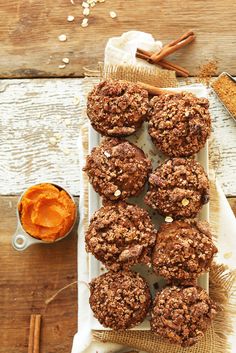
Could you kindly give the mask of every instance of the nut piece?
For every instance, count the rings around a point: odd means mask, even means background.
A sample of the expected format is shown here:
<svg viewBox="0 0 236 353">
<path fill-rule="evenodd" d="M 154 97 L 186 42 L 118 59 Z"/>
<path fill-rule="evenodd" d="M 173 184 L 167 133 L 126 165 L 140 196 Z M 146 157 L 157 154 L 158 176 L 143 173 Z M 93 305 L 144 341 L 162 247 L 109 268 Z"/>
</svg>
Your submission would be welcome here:
<svg viewBox="0 0 236 353">
<path fill-rule="evenodd" d="M 183 206 L 187 206 L 189 204 L 189 200 L 185 198 L 181 201 L 181 202 Z"/>
</svg>

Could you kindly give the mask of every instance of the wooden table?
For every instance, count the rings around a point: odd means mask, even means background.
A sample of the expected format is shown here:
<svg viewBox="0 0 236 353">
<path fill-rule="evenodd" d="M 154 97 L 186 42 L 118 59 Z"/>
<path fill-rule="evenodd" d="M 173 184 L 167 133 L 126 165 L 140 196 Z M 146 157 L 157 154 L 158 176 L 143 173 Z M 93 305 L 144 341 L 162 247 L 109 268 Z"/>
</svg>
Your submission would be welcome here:
<svg viewBox="0 0 236 353">
<path fill-rule="evenodd" d="M 20 122 L 31 121 L 31 125 L 25 127 L 26 137 L 34 143 L 41 138 L 39 143 L 50 148 L 50 155 L 59 156 L 55 163 L 60 163 L 59 152 L 54 146 L 48 146 L 48 141 L 55 131 L 66 128 L 56 122 L 63 117 L 69 119 L 71 131 L 78 131 L 79 125 L 75 119 L 82 111 L 72 102 L 80 88 L 80 80 L 74 81 L 68 77 L 83 77 L 84 66 L 94 65 L 103 58 L 104 45 L 109 37 L 118 35 L 127 30 L 135 29 L 150 32 L 157 38 L 161 38 L 165 41 L 172 39 L 191 27 L 197 34 L 197 42 L 175 55 L 173 60 L 188 68 L 192 75 L 196 75 L 199 66 L 210 59 L 217 59 L 219 72 L 226 70 L 236 76 L 235 46 L 236 22 L 236 7 L 232 0 L 218 1 L 205 0 L 180 2 L 175 0 L 167 0 L 160 4 L 155 1 L 108 1 L 97 5 L 92 9 L 87 28 L 81 28 L 82 14 L 81 1 L 74 0 L 75 6 L 68 0 L 58 2 L 51 0 L 12 0 L 0 3 L 0 35 L 1 45 L 0 78 L 17 78 L 18 80 L 0 81 L 0 103 L 1 107 L 0 146 L 4 143 L 6 154 L 16 141 Z M 0 353 L 25 353 L 27 349 L 29 319 L 31 313 L 41 313 L 43 317 L 42 342 L 42 353 L 64 353 L 70 351 L 73 336 L 76 331 L 77 303 L 76 285 L 72 286 L 64 291 L 50 304 L 46 306 L 45 301 L 59 289 L 76 280 L 76 227 L 70 237 L 52 246 L 34 246 L 21 253 L 15 252 L 11 246 L 11 238 L 16 226 L 15 212 L 17 200 L 14 190 L 10 190 L 8 196 L 3 187 L 0 198 L 0 226 L 1 236 L 0 285 L 1 289 L 0 302 L 1 314 L 0 334 L 1 340 Z M 11 158 L 15 161 L 10 174 L 5 177 L 6 186 L 15 185 L 18 193 L 27 185 L 21 185 L 20 180 L 31 182 L 28 172 L 37 169 L 37 164 L 24 165 L 25 152 L 21 144 L 12 150 Z M 224 189 L 236 214 L 235 190 L 232 183 L 228 182 Z M 67 77 L 66 81 L 60 83 L 60 94 L 53 96 L 54 86 L 58 88 L 58 82 L 51 78 L 45 81 L 32 79 L 39 78 Z M 63 69 L 59 68 L 63 57 L 69 57 L 70 63 Z M 47 160 L 51 178 L 55 178 L 56 169 Z M 76 165 L 73 155 L 68 154 L 67 162 L 72 168 Z M 9 129 L 14 126 L 12 139 L 6 141 L 3 137 L 10 136 L 10 131 L 5 131 L 6 125 Z M 57 37 L 61 34 L 67 34 L 67 42 L 60 42 Z M 5 171 L 5 153 L 0 162 L 0 170 Z M 75 177 L 72 192 L 77 195 L 78 185 Z M 112 19 L 109 15 L 110 10 L 116 11 L 118 18 Z M 73 15 L 76 19 L 72 22 L 67 21 L 67 15 Z M 224 160 L 231 154 L 230 150 L 223 156 Z M 44 101 L 50 102 L 46 107 Z M 19 178 L 20 170 L 23 178 Z M 60 153 L 66 153 L 61 148 Z"/>
</svg>

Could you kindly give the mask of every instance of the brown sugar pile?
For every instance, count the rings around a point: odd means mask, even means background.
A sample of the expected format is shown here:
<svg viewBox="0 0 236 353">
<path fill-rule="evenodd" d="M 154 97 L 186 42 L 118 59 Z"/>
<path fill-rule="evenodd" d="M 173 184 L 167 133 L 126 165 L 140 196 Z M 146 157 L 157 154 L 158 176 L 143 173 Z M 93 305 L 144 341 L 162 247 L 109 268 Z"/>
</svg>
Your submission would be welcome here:
<svg viewBox="0 0 236 353">
<path fill-rule="evenodd" d="M 211 84 L 212 88 L 213 88 L 220 99 L 231 113 L 233 115 L 236 117 L 236 82 L 232 79 L 226 74 L 222 74 Z"/>
<path fill-rule="evenodd" d="M 197 81 L 209 86 L 210 81 L 213 76 L 217 76 L 218 64 L 217 66 L 218 62 L 215 60 L 209 60 L 208 62 L 200 66 L 199 70 L 197 74 Z"/>
</svg>

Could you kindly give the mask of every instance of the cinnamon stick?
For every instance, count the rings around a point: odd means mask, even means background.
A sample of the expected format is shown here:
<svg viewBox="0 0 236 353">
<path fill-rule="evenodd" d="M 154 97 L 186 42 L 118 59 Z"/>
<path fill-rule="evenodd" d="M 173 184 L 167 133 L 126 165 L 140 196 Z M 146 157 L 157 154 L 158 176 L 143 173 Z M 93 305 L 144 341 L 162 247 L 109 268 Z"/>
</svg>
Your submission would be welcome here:
<svg viewBox="0 0 236 353">
<path fill-rule="evenodd" d="M 31 315 L 30 320 L 30 328 L 29 332 L 28 349 L 28 353 L 33 353 L 34 339 L 35 322 L 35 316 L 37 315 Z"/>
<path fill-rule="evenodd" d="M 176 43 L 176 42 L 177 40 L 171 43 L 175 43 L 177 44 L 172 45 L 168 44 L 169 45 L 164 46 L 160 53 L 155 53 L 151 56 L 151 60 L 155 63 L 161 60 L 165 57 L 171 54 L 185 46 L 190 43 L 196 38 L 194 34 L 189 35 L 191 36 L 185 37 L 185 39 L 178 42 Z"/>
<path fill-rule="evenodd" d="M 163 59 L 157 62 L 158 63 L 154 63 L 151 61 L 151 57 L 153 53 L 138 48 L 137 50 L 136 57 L 137 57 L 146 61 L 160 66 L 167 69 L 175 71 L 177 75 L 184 77 L 188 77 L 189 75 L 189 71 L 176 64 L 175 64 Z"/>
<path fill-rule="evenodd" d="M 148 91 L 151 95 L 155 95 L 168 94 L 172 93 L 176 94 L 176 92 L 169 90 L 168 90 L 154 86 L 151 85 L 146 83 L 140 82 L 138 80 L 137 84 L 138 84 Z"/>
<path fill-rule="evenodd" d="M 38 315 L 32 314 L 30 318 L 30 327 L 29 334 L 28 349 L 28 353 L 39 353 L 40 351 L 40 337 L 41 319 L 41 315 L 37 314 Z"/>
</svg>

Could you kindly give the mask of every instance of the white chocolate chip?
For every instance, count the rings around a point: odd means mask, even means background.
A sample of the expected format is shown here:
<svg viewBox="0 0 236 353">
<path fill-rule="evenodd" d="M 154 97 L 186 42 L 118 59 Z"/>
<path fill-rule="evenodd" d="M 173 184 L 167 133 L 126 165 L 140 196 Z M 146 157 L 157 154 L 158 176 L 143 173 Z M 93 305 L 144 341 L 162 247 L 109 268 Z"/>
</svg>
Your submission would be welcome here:
<svg viewBox="0 0 236 353">
<path fill-rule="evenodd" d="M 84 8 L 83 13 L 84 16 L 87 16 L 91 13 L 90 12 L 89 8 Z"/>
<path fill-rule="evenodd" d="M 119 189 L 115 191 L 114 195 L 115 197 L 119 197 L 121 195 L 121 191 Z"/>
<path fill-rule="evenodd" d="M 58 65 L 58 66 L 59 69 L 63 69 L 67 66 L 64 64 L 60 64 L 62 65 Z"/>
<path fill-rule="evenodd" d="M 86 18 L 84 18 L 81 24 L 82 27 L 84 28 L 88 26 L 88 19 Z"/>
<path fill-rule="evenodd" d="M 66 64 L 69 64 L 70 60 L 70 59 L 66 57 L 62 59 L 62 62 Z"/>
<path fill-rule="evenodd" d="M 111 156 L 109 152 L 105 151 L 104 150 L 104 155 L 108 158 Z"/>
<path fill-rule="evenodd" d="M 170 223 L 174 222 L 173 221 L 173 218 L 169 216 L 168 215 L 165 219 L 165 222 Z"/>
<path fill-rule="evenodd" d="M 64 34 L 62 34 L 58 36 L 59 41 L 64 42 L 67 40 L 67 36 Z"/>
<path fill-rule="evenodd" d="M 117 17 L 117 16 L 116 12 L 112 11 L 109 12 L 111 13 L 109 13 L 111 18 L 113 18 L 113 19 Z"/>
<path fill-rule="evenodd" d="M 189 204 L 189 200 L 185 198 L 181 201 L 181 202 L 183 206 L 187 206 Z"/>
<path fill-rule="evenodd" d="M 67 17 L 67 21 L 69 22 L 73 22 L 74 20 L 74 16 L 70 15 Z"/>
</svg>

